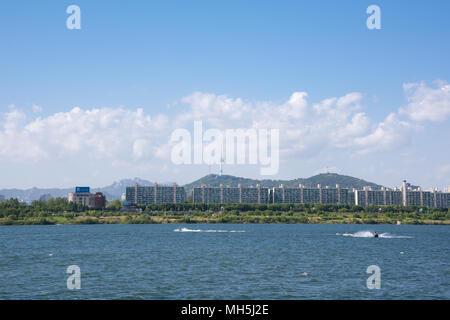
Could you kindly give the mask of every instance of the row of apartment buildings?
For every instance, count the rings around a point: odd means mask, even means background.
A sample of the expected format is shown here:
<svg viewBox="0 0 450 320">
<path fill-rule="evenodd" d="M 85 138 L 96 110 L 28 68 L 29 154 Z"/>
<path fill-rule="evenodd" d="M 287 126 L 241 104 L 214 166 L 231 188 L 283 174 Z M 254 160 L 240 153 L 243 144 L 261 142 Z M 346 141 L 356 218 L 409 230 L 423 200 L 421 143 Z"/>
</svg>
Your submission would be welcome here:
<svg viewBox="0 0 450 320">
<path fill-rule="evenodd" d="M 350 190 L 336 185 L 336 188 L 323 187 L 319 185 L 315 188 L 308 188 L 302 185 L 296 188 L 287 188 L 283 185 L 277 188 L 269 188 L 258 185 L 254 187 L 228 187 L 221 185 L 217 187 L 208 187 L 204 185 L 193 190 L 192 198 L 194 203 L 237 203 L 258 204 L 281 203 L 310 203 L 333 204 L 351 204 L 364 206 L 373 205 L 409 205 L 442 208 L 450 208 L 450 189 L 448 192 L 428 191 L 407 189 L 406 181 L 403 181 L 402 188 L 393 190 L 384 188 L 380 190 L 373 190 L 366 186 L 363 190 Z M 185 193 L 184 188 L 177 185 L 169 186 L 158 186 L 155 182 L 155 186 L 135 186 L 126 188 L 126 203 L 143 204 L 180 203 L 185 202 Z"/>
</svg>

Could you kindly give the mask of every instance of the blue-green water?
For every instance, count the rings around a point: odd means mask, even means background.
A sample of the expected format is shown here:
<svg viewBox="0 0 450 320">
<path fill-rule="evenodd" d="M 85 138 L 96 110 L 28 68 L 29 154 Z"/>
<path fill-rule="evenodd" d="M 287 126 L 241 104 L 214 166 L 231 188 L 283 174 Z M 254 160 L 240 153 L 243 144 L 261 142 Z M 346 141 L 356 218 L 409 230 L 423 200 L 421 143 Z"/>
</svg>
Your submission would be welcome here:
<svg viewBox="0 0 450 320">
<path fill-rule="evenodd" d="M 266 299 L 450 299 L 450 226 L 340 225 L 125 225 L 45 226 L 16 226 L 0 227 L 0 299 Z M 81 290 L 68 290 L 66 268 L 71 265 L 78 265 L 81 270 Z M 366 268 L 371 265 L 378 265 L 381 270 L 381 289 L 369 290 L 366 285 L 367 277 Z M 366 238 L 374 228 L 383 238 Z"/>
</svg>

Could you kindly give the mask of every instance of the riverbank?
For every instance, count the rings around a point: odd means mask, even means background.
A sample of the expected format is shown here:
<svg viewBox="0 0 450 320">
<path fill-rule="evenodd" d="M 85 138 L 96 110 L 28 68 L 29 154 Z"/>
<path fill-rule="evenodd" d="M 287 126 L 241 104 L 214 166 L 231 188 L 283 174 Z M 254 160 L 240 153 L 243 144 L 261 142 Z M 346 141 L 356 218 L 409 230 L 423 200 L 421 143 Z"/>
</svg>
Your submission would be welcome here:
<svg viewBox="0 0 450 320">
<path fill-rule="evenodd" d="M 112 216 L 93 216 L 85 215 L 68 217 L 68 215 L 62 216 L 40 217 L 33 217 L 22 219 L 18 219 L 0 218 L 0 226 L 15 225 L 66 225 L 89 224 L 213 224 L 220 223 L 243 224 L 393 224 L 416 225 L 450 225 L 450 219 L 443 218 L 433 219 L 429 217 L 416 217 L 392 218 L 382 214 L 363 216 L 357 213 L 353 214 L 337 214 L 319 215 L 299 215 L 295 216 L 279 215 L 233 215 L 213 214 L 209 216 L 179 216 L 173 215 L 151 216 L 147 214 L 132 214 Z"/>
<path fill-rule="evenodd" d="M 341 204 L 207 204 L 187 203 L 173 203 L 138 205 L 133 212 L 124 211 L 119 201 L 112 201 L 106 208 L 94 209 L 70 202 L 65 198 L 58 198 L 47 201 L 35 201 L 29 205 L 14 199 L 0 201 L 0 225 L 36 225 L 59 224 L 176 224 L 200 223 L 211 224 L 217 223 L 250 224 L 398 224 L 450 225 L 450 209 L 407 206 L 376 206 L 370 205 L 366 207 Z"/>
</svg>

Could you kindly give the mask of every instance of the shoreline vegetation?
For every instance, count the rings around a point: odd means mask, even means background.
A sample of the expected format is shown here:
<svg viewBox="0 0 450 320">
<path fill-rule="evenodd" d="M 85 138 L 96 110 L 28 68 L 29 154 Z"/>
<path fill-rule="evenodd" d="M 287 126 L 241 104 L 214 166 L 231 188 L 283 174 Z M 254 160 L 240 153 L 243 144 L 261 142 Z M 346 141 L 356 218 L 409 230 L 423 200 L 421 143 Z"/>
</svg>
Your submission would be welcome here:
<svg viewBox="0 0 450 320">
<path fill-rule="evenodd" d="M 21 203 L 16 198 L 0 202 L 0 226 L 15 225 L 51 225 L 74 224 L 210 224 L 218 223 L 249 224 L 271 223 L 290 224 L 398 224 L 450 225 L 450 209 L 418 207 L 412 206 L 379 206 L 371 205 L 367 207 L 353 205 L 337 204 L 221 204 L 168 203 L 157 205 L 139 205 L 136 212 L 127 212 L 122 210 L 121 203 L 117 200 L 111 201 L 105 209 L 95 209 L 84 207 L 78 204 L 68 202 L 66 198 L 57 198 L 46 201 L 34 201 L 30 204 Z"/>
</svg>

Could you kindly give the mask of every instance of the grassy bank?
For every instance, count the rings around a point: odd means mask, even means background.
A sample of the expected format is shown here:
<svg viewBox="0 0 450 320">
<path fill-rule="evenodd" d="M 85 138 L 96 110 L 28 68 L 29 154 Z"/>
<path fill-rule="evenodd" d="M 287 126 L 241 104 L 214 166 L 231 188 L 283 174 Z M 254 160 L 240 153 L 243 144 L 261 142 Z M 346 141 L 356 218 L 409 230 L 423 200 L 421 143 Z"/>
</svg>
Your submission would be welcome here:
<svg viewBox="0 0 450 320">
<path fill-rule="evenodd" d="M 170 223 L 175 224 L 199 224 L 232 223 L 234 224 L 247 223 L 259 224 L 264 223 L 299 224 L 397 224 L 397 220 L 404 224 L 450 225 L 450 219 L 443 217 L 439 219 L 424 216 L 420 217 L 389 217 L 383 214 L 371 215 L 363 215 L 355 213 L 342 214 L 338 213 L 323 215 L 286 215 L 282 214 L 278 215 L 238 215 L 222 214 L 218 213 L 207 216 L 201 214 L 197 215 L 184 216 L 163 214 L 151 216 L 145 213 L 143 214 L 131 214 L 112 216 L 95 216 L 77 215 L 75 214 L 71 217 L 58 216 L 42 217 L 34 217 L 22 219 L 18 219 L 0 218 L 0 225 L 32 225 L 77 224 L 166 224 Z"/>
<path fill-rule="evenodd" d="M 139 213 L 123 212 L 119 201 L 112 202 L 104 209 L 95 210 L 68 202 L 63 197 L 46 201 L 35 201 L 31 204 L 21 203 L 15 199 L 0 202 L 0 225 L 35 225 L 58 224 L 136 224 L 181 223 L 254 223 L 311 224 L 396 224 L 398 220 L 402 224 L 429 224 L 450 225 L 450 210 L 446 209 L 406 206 L 372 206 L 364 207 L 352 205 L 336 204 L 205 204 L 182 203 L 178 204 L 169 203 L 157 205 L 139 206 Z"/>
</svg>

